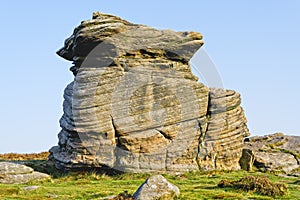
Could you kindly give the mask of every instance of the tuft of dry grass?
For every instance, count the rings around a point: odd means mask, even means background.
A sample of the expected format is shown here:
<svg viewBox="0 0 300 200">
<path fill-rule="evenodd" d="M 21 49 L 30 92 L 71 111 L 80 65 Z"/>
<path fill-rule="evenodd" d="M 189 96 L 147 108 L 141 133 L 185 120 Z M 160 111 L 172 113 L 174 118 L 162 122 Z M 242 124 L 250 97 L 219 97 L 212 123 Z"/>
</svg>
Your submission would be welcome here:
<svg viewBox="0 0 300 200">
<path fill-rule="evenodd" d="M 112 200 L 134 200 L 133 196 L 130 194 L 128 194 L 128 191 L 123 191 L 125 192 L 121 193 L 117 196 L 111 199 Z"/>
<path fill-rule="evenodd" d="M 16 161 L 33 160 L 47 160 L 49 155 L 49 152 L 42 152 L 40 153 L 21 154 L 13 153 L 0 154 L 0 160 L 12 161 Z"/>
<path fill-rule="evenodd" d="M 241 189 L 247 192 L 252 191 L 262 195 L 273 196 L 283 196 L 287 194 L 287 187 L 285 184 L 281 183 L 272 183 L 267 177 L 259 176 L 247 176 L 237 181 L 222 180 L 219 182 L 218 187 L 223 188 L 229 187 L 239 189 Z"/>
</svg>

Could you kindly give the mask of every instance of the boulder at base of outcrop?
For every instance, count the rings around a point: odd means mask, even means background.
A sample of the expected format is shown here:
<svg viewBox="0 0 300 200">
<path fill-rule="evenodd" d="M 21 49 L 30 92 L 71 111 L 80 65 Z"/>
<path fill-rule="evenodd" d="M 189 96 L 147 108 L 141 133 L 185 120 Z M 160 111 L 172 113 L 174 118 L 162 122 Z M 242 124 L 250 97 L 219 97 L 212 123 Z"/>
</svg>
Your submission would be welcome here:
<svg viewBox="0 0 300 200">
<path fill-rule="evenodd" d="M 154 175 L 147 179 L 137 190 L 134 194 L 133 196 L 135 200 L 147 200 L 166 199 L 171 200 L 180 195 L 180 191 L 178 187 L 170 183 L 161 175 Z"/>
<path fill-rule="evenodd" d="M 286 173 L 293 173 L 299 171 L 300 163 L 300 136 L 289 136 L 282 133 L 278 133 L 270 135 L 250 137 L 245 140 L 244 148 L 242 157 L 240 161 L 242 169 L 248 170 L 252 168 L 252 164 L 257 168 L 264 171 L 282 171 Z"/>
<path fill-rule="evenodd" d="M 12 163 L 10 162 L 0 162 L 0 183 L 3 184 L 20 184 L 29 182 L 34 180 L 35 181 L 48 179 L 51 177 L 48 175 L 43 173 L 37 172 L 36 172 L 31 168 L 24 165 Z"/>
</svg>

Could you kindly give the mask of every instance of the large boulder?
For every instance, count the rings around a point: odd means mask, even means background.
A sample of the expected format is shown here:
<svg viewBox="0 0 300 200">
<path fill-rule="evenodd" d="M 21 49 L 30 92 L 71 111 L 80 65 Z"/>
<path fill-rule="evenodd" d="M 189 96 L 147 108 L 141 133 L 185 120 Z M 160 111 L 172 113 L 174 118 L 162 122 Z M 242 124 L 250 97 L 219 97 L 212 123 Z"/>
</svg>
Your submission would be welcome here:
<svg viewBox="0 0 300 200">
<path fill-rule="evenodd" d="M 43 173 L 37 172 L 36 172 L 31 168 L 24 165 L 14 163 L 10 162 L 0 162 L 0 183 L 3 184 L 17 184 L 26 183 L 31 181 L 35 181 L 48 179 L 51 177 L 48 175 Z"/>
<path fill-rule="evenodd" d="M 210 89 L 202 83 L 197 82 L 198 78 L 191 72 L 189 61 L 194 54 L 203 44 L 202 34 L 194 32 L 177 32 L 169 30 L 158 30 L 147 26 L 131 23 L 115 16 L 101 13 L 94 13 L 92 20 L 83 21 L 66 41 L 64 47 L 57 51 L 58 55 L 74 63 L 70 69 L 75 76 L 74 81 L 67 86 L 64 92 L 64 113 L 60 121 L 59 144 L 51 149 L 49 158 L 54 160 L 56 167 L 60 169 L 105 168 L 112 168 L 122 171 L 142 172 L 147 171 L 187 171 L 203 169 L 211 170 L 216 169 L 238 169 L 244 137 L 249 135 L 243 111 L 240 105 L 240 95 L 234 91 L 221 89 Z"/>
<path fill-rule="evenodd" d="M 266 171 L 281 171 L 287 173 L 295 173 L 299 172 L 300 166 L 300 136 L 293 136 L 285 135 L 282 133 L 276 133 L 271 135 L 261 136 L 257 136 L 251 137 L 246 139 L 244 146 L 243 155 L 240 162 L 245 164 L 241 166 L 243 169 L 248 170 L 252 169 L 252 165 L 261 170 Z M 248 159 L 250 159 L 254 160 L 246 164 Z M 249 154 L 252 154 L 251 158 L 249 158 Z"/>
</svg>

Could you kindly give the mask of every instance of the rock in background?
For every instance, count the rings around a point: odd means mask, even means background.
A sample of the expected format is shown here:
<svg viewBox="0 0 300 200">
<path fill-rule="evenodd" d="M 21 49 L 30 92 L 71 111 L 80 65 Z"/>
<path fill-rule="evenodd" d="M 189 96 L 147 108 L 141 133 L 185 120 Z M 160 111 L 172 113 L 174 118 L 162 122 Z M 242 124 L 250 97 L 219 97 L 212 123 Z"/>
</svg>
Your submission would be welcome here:
<svg viewBox="0 0 300 200">
<path fill-rule="evenodd" d="M 281 171 L 290 174 L 295 174 L 299 175 L 300 165 L 300 136 L 293 136 L 285 135 L 282 133 L 277 133 L 272 135 L 260 136 L 256 136 L 247 138 L 244 145 L 243 156 L 240 161 L 242 163 L 242 168 L 246 170 L 252 170 L 252 165 L 259 169 L 263 171 Z"/>
<path fill-rule="evenodd" d="M 38 172 L 36 172 L 31 168 L 24 165 L 12 163 L 10 162 L 0 162 L 0 183 L 3 184 L 19 184 L 26 183 L 32 181 L 36 181 L 41 180 L 50 179 L 50 176 L 46 174 Z"/>
<path fill-rule="evenodd" d="M 176 32 L 169 30 L 159 30 L 143 25 L 133 24 L 118 17 L 101 13 L 94 13 L 92 20 L 83 21 L 66 41 L 64 47 L 58 51 L 58 55 L 74 63 L 70 69 L 75 76 L 74 81 L 67 86 L 64 93 L 64 113 L 60 121 L 59 144 L 51 149 L 49 159 L 54 160 L 57 169 L 112 168 L 122 171 L 142 172 L 161 171 L 187 171 L 203 169 L 209 170 L 218 169 L 239 169 L 239 160 L 242 154 L 243 138 L 249 135 L 243 110 L 240 106 L 240 95 L 234 91 L 219 89 L 210 89 L 201 83 L 197 82 L 198 78 L 192 74 L 188 61 L 203 44 L 202 35 L 194 32 Z"/>
</svg>

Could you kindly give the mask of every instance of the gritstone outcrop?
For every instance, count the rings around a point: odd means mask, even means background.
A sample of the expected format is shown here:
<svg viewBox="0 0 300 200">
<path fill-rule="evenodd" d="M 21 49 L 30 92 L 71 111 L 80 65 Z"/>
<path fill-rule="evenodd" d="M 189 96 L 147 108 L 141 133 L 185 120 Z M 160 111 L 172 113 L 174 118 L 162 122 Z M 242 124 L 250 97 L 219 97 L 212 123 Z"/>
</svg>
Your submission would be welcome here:
<svg viewBox="0 0 300 200">
<path fill-rule="evenodd" d="M 74 63 L 70 69 L 74 75 L 74 81 L 67 86 L 64 93 L 64 113 L 60 121 L 61 131 L 58 136 L 59 140 L 58 146 L 53 147 L 50 151 L 50 159 L 54 161 L 58 169 L 111 168 L 122 171 L 142 172 L 147 171 L 179 171 L 225 169 L 240 169 L 239 160 L 242 154 L 242 148 L 244 137 L 249 135 L 243 110 L 240 106 L 241 100 L 239 94 L 234 91 L 221 89 L 210 89 L 202 83 L 197 82 L 198 78 L 191 72 L 189 61 L 194 54 L 203 45 L 202 34 L 194 32 L 177 32 L 169 30 L 159 30 L 143 25 L 134 24 L 115 16 L 101 13 L 94 13 L 92 20 L 83 21 L 66 41 L 64 47 L 57 52 L 59 56 Z"/>
</svg>

